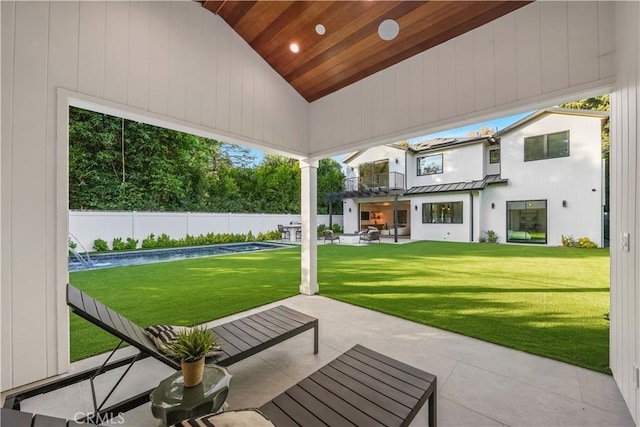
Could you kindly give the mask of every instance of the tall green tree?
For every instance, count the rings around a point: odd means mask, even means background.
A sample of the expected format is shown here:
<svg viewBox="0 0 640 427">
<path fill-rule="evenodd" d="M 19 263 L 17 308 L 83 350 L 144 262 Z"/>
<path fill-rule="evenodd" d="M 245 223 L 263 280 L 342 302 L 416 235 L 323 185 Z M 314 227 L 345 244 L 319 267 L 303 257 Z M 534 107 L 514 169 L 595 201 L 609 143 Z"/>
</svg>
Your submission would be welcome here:
<svg viewBox="0 0 640 427">
<path fill-rule="evenodd" d="M 604 95 L 598 96 L 577 101 L 563 104 L 560 105 L 561 108 L 566 108 L 610 112 L 610 97 L 609 93 Z M 603 122 L 601 131 L 602 147 L 602 158 L 609 158 L 610 140 L 610 129 L 609 118 L 606 118 Z"/>
<path fill-rule="evenodd" d="M 255 168 L 256 184 L 256 192 L 255 197 L 259 199 L 261 208 L 260 212 L 271 213 L 300 213 L 300 193 L 301 189 L 300 184 L 301 171 L 297 160 L 277 155 L 267 154 L 259 165 Z"/>
<path fill-rule="evenodd" d="M 300 169 L 297 161 L 283 156 L 267 155 L 257 165 L 252 150 L 200 137 L 72 107 L 70 111 L 69 146 L 69 197 L 71 209 L 180 211 L 300 213 Z M 320 211 L 327 211 L 324 196 L 327 192 L 340 191 L 343 176 L 338 163 L 330 159 L 321 160 L 318 174 Z"/>
<path fill-rule="evenodd" d="M 329 202 L 326 198 L 327 194 L 334 193 L 342 191 L 343 185 L 343 181 L 345 177 L 340 164 L 332 158 L 328 158 L 319 160 L 319 165 L 317 173 L 317 205 L 319 214 L 329 214 Z M 341 200 L 332 201 L 332 214 L 343 214 L 343 204 Z"/>
<path fill-rule="evenodd" d="M 69 142 L 69 185 L 70 209 L 122 210 L 197 210 L 206 194 L 213 154 L 219 152 L 219 142 L 187 134 L 76 108 L 71 108 L 70 113 Z"/>
</svg>

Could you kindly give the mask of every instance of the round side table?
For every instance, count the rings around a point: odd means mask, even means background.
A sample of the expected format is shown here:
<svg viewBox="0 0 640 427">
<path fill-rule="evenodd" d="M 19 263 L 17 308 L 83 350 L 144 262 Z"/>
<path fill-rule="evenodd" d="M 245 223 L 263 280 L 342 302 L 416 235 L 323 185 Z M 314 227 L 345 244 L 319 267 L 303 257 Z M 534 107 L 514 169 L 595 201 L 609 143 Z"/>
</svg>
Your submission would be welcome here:
<svg viewBox="0 0 640 427">
<path fill-rule="evenodd" d="M 225 368 L 215 365 L 205 365 L 202 383 L 194 387 L 184 387 L 182 372 L 178 371 L 160 382 L 157 388 L 150 393 L 151 401 L 151 409 L 154 417 L 161 420 L 166 425 L 172 425 L 189 418 L 217 412 L 223 405 L 227 397 L 231 375 Z"/>
</svg>

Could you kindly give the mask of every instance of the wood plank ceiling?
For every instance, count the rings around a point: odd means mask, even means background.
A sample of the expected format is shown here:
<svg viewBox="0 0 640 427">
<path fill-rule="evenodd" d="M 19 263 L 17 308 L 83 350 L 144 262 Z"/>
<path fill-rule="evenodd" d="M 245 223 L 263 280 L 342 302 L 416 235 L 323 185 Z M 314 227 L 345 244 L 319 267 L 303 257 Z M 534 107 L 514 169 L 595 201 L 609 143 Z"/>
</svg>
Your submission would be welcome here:
<svg viewBox="0 0 640 427">
<path fill-rule="evenodd" d="M 282 1 L 208 1 L 202 2 L 203 6 L 223 19 L 260 55 L 310 103 L 392 65 L 509 13 L 531 2 L 529 1 Z M 399 35 L 391 41 L 383 41 L 378 34 L 378 26 L 384 19 L 395 19 L 400 28 Z M 324 35 L 317 34 L 314 27 L 321 23 L 327 31 Z M 292 42 L 299 46 L 299 53 L 293 53 L 289 48 Z"/>
</svg>

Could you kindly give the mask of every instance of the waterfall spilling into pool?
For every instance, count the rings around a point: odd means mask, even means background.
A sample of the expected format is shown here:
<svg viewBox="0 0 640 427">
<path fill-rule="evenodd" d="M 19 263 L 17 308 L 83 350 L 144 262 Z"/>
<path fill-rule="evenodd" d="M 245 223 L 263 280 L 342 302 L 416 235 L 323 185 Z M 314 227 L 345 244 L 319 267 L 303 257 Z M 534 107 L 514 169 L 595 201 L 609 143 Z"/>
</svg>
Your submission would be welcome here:
<svg viewBox="0 0 640 427">
<path fill-rule="evenodd" d="M 73 255 L 74 259 L 81 263 L 81 264 L 87 268 L 91 268 L 92 262 L 88 252 L 86 249 L 73 234 L 69 232 L 69 242 L 68 249 L 69 253 Z M 84 250 L 84 256 L 79 252 L 75 249 L 79 246 Z"/>
</svg>

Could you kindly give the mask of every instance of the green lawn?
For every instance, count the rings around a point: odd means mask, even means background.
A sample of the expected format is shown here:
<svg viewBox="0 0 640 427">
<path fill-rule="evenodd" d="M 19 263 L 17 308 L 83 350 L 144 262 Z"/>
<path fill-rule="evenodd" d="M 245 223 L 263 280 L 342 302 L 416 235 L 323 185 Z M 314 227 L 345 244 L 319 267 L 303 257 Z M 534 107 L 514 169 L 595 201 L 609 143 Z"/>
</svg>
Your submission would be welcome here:
<svg viewBox="0 0 640 427">
<path fill-rule="evenodd" d="M 419 242 L 403 245 L 374 244 L 363 246 L 322 245 L 318 248 L 320 289 L 322 295 L 430 325 L 603 372 L 608 372 L 608 322 L 603 317 L 609 310 L 609 254 L 607 250 L 593 250 L 523 246 L 434 242 Z M 168 263 L 71 273 L 71 282 L 141 325 L 160 323 L 187 325 L 199 323 L 297 294 L 300 277 L 300 249 L 293 249 L 220 257 L 202 258 Z M 105 351 L 115 345 L 116 340 L 76 316 L 71 317 L 71 339 L 72 361 Z"/>
<path fill-rule="evenodd" d="M 418 322 L 599 371 L 608 373 L 609 325 L 604 316 L 609 310 L 609 252 L 605 249 L 579 249 L 575 248 L 430 242 L 419 242 L 400 246 L 372 245 L 365 247 L 334 246 L 320 251 L 320 287 L 322 295 Z"/>
<path fill-rule="evenodd" d="M 193 325 L 225 316 L 298 294 L 300 279 L 300 247 L 289 249 L 235 255 L 200 258 L 171 262 L 70 273 L 70 282 L 76 286 L 141 326 L 156 324 Z M 71 342 L 71 360 L 75 361 L 110 350 L 118 343 L 117 339 L 72 313 L 70 320 Z"/>
</svg>

